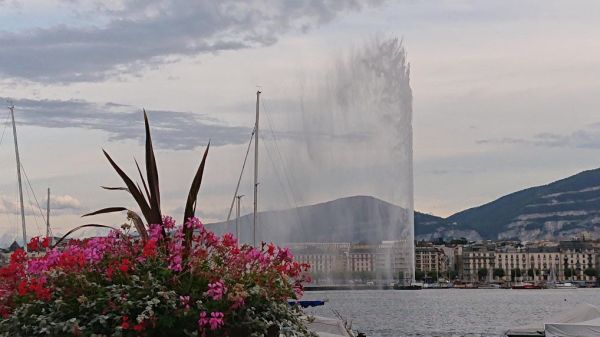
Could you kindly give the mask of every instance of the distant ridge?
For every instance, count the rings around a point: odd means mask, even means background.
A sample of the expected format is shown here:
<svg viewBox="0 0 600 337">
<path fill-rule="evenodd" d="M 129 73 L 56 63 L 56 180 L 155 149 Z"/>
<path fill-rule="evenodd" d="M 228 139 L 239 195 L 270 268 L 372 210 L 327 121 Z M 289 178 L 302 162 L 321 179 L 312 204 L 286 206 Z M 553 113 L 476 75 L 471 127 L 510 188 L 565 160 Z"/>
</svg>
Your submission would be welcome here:
<svg viewBox="0 0 600 337">
<path fill-rule="evenodd" d="M 492 239 L 516 238 L 524 240 L 568 238 L 585 231 L 596 237 L 600 237 L 600 169 L 592 169 L 546 185 L 529 188 L 507 195 L 489 203 L 457 213 L 447 218 L 447 222 L 453 224 L 457 228 L 476 231 L 484 238 Z"/>
<path fill-rule="evenodd" d="M 463 237 L 474 240 L 483 239 L 512 239 L 529 240 L 570 238 L 584 232 L 596 238 L 600 238 L 600 169 L 592 169 L 545 185 L 525 189 L 502 197 L 486 204 L 459 212 L 445 219 L 437 216 L 416 212 L 414 218 L 416 239 L 455 238 Z M 260 213 L 259 239 L 280 242 L 375 242 L 391 238 L 384 234 L 399 221 L 406 221 L 407 212 L 400 207 L 370 196 L 352 196 L 322 203 L 292 209 Z M 252 218 L 250 214 L 241 218 L 242 240 L 250 243 Z M 234 220 L 228 225 L 221 223 L 207 225 L 218 233 L 235 231 Z M 406 233 L 399 233 L 395 236 L 402 237 Z"/>
<path fill-rule="evenodd" d="M 259 239 L 266 241 L 284 242 L 375 242 L 403 237 L 408 234 L 399 232 L 390 236 L 386 234 L 394 231 L 392 227 L 401 228 L 401 224 L 407 220 L 407 212 L 403 208 L 370 196 L 354 196 L 297 208 L 277 211 L 260 212 L 258 233 Z M 241 218 L 241 239 L 245 242 L 251 242 L 252 215 L 246 215 Z M 415 220 L 422 223 L 426 226 L 435 226 L 444 219 L 430 215 L 415 212 Z M 229 226 L 223 222 L 206 225 L 217 233 L 230 232 L 235 232 L 235 221 L 231 220 Z"/>
</svg>

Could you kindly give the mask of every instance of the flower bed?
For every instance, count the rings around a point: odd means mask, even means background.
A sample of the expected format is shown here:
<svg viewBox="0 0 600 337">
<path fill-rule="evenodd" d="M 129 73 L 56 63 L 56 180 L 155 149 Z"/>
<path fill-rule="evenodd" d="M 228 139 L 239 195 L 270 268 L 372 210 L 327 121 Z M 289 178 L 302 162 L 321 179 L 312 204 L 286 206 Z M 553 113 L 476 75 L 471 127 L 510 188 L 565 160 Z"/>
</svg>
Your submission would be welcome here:
<svg viewBox="0 0 600 337">
<path fill-rule="evenodd" d="M 302 294 L 302 282 L 308 266 L 294 261 L 288 249 L 269 244 L 256 248 L 246 245 L 239 246 L 232 234 L 225 234 L 221 239 L 206 229 L 197 218 L 191 218 L 182 226 L 176 226 L 171 217 L 165 217 L 163 223 L 150 226 L 149 237 L 145 242 L 132 236 L 128 230 L 111 232 L 109 236 L 78 240 L 71 240 L 65 247 L 49 249 L 45 240 L 33 239 L 28 247 L 32 250 L 46 250 L 38 257 L 29 256 L 19 249 L 12 256 L 8 265 L 0 269 L 0 313 L 4 319 L 0 324 L 0 335 L 6 336 L 264 336 L 273 324 L 287 335 L 309 335 L 300 319 L 301 312 L 287 305 L 288 298 L 299 298 Z M 193 228 L 191 251 L 183 266 L 184 228 Z"/>
<path fill-rule="evenodd" d="M 287 305 L 287 299 L 300 299 L 309 266 L 295 262 L 289 250 L 265 243 L 258 247 L 240 245 L 230 233 L 219 237 L 206 229 L 194 215 L 197 197 L 201 184 L 208 148 L 193 179 L 184 210 L 185 224 L 177 226 L 172 217 L 162 215 L 157 170 L 147 117 L 144 112 L 146 139 L 146 179 L 137 165 L 143 188 L 127 176 L 105 151 L 105 156 L 123 181 L 126 187 L 104 187 L 109 190 L 126 191 L 135 199 L 147 226 L 138 214 L 124 207 L 110 207 L 86 215 L 126 211 L 129 222 L 120 229 L 113 229 L 108 236 L 69 241 L 65 246 L 59 245 L 72 232 L 84 227 L 110 227 L 105 225 L 89 224 L 77 227 L 65 235 L 53 248 L 46 239 L 33 238 L 28 246 L 30 255 L 19 249 L 12 254 L 9 264 L 0 270 L 0 337 L 26 337 L 39 336 L 54 337 L 75 336 L 98 337 L 160 336 L 171 337 L 198 336 L 206 337 L 227 336 L 315 336 L 305 328 L 300 309 Z"/>
</svg>

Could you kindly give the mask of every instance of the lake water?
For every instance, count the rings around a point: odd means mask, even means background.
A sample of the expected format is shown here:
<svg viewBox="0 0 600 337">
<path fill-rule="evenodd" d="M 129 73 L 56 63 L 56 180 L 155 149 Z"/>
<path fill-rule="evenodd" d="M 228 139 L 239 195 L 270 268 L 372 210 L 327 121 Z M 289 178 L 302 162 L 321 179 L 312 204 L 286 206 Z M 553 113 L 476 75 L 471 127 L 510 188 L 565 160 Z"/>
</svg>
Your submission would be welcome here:
<svg viewBox="0 0 600 337">
<path fill-rule="evenodd" d="M 308 300 L 329 299 L 325 306 L 306 310 L 310 313 L 330 317 L 335 317 L 331 309 L 338 311 L 342 317 L 352 321 L 353 329 L 366 333 L 367 337 L 393 337 L 416 336 L 438 337 L 461 336 L 477 337 L 484 336 L 503 336 L 507 329 L 541 321 L 546 317 L 569 309 L 580 303 L 587 303 L 600 306 L 600 289 L 576 289 L 566 290 L 546 289 L 542 290 L 478 289 L 463 290 L 459 289 L 400 291 L 389 290 L 373 291 L 330 291 L 306 292 L 304 299 Z"/>
</svg>

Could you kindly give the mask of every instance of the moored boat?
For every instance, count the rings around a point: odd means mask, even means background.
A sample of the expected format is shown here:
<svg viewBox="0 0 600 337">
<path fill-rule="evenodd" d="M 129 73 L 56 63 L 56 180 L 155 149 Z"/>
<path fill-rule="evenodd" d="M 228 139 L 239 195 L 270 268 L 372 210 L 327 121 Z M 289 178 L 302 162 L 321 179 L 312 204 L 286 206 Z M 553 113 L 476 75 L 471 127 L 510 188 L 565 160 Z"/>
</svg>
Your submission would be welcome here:
<svg viewBox="0 0 600 337">
<path fill-rule="evenodd" d="M 519 289 L 521 290 L 526 289 L 524 290 L 533 289 L 543 289 L 543 287 L 542 286 L 530 283 L 522 283 L 520 284 L 516 284 L 512 286 L 512 289 Z"/>
<path fill-rule="evenodd" d="M 559 289 L 577 289 L 578 287 L 577 285 L 569 282 L 565 282 L 561 283 L 556 283 L 554 288 Z"/>
</svg>

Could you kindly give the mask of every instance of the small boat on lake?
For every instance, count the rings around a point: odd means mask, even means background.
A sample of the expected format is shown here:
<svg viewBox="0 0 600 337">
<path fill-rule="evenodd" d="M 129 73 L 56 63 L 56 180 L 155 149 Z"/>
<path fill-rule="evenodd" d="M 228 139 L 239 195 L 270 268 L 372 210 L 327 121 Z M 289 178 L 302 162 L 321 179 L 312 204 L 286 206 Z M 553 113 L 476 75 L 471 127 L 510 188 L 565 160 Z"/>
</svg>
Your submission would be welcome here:
<svg viewBox="0 0 600 337">
<path fill-rule="evenodd" d="M 519 283 L 512 286 L 512 289 L 526 290 L 543 289 L 542 286 L 533 284 L 531 283 Z"/>
<path fill-rule="evenodd" d="M 568 282 L 564 282 L 562 283 L 556 283 L 554 287 L 554 288 L 559 289 L 577 289 L 578 287 L 576 284 Z"/>
</svg>

